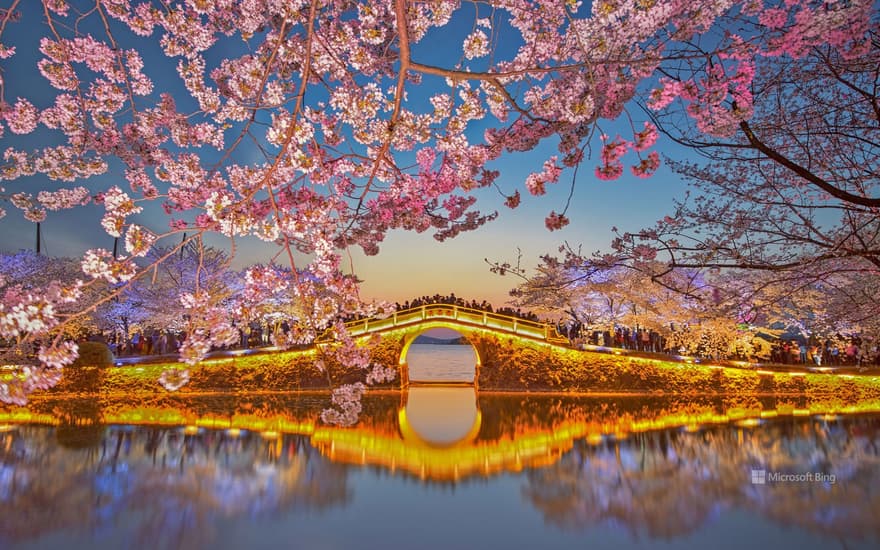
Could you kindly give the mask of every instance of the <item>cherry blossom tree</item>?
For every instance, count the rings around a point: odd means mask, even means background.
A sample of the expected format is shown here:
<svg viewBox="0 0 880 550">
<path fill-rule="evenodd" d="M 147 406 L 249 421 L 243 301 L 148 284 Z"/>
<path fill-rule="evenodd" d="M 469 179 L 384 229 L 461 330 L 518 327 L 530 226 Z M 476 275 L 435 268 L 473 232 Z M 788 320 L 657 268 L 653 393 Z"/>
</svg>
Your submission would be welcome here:
<svg viewBox="0 0 880 550">
<path fill-rule="evenodd" d="M 595 137 L 600 144 L 594 175 L 608 180 L 622 174 L 624 155 L 633 156 L 632 171 L 645 177 L 658 167 L 655 125 L 634 126 L 632 140 L 604 135 L 601 121 L 617 120 L 637 93 L 661 103 L 680 95 L 693 104 L 687 114 L 711 132 L 722 133 L 751 117 L 755 59 L 801 56 L 823 43 L 851 59 L 863 54 L 872 44 L 866 34 L 872 2 L 652 1 L 540 2 L 521 0 L 461 4 L 455 0 L 358 2 L 292 0 L 79 0 L 7 1 L 0 11 L 0 129 L 7 138 L 0 173 L 3 196 L 29 220 L 40 221 L 48 210 L 76 208 L 92 200 L 104 208 L 101 226 L 110 235 L 125 240 L 126 256 L 95 248 L 83 255 L 84 275 L 116 286 L 93 303 L 77 302 L 84 317 L 182 248 L 212 232 L 228 237 L 232 251 L 244 235 L 274 243 L 289 269 L 284 284 L 294 296 L 309 301 L 319 285 L 327 299 L 311 311 L 310 327 L 328 327 L 346 315 L 372 315 L 377 309 L 360 302 L 356 284 L 339 269 L 346 250 L 356 246 L 373 255 L 389 229 L 431 231 L 440 240 L 477 228 L 497 215 L 477 210 L 473 190 L 497 185 L 512 208 L 522 200 L 518 189 L 501 189 L 492 161 L 555 142 L 560 152 L 544 160 L 521 184 L 530 195 L 542 195 L 566 170 L 580 166 Z M 47 310 L 32 311 L 26 296 L 7 292 L 2 304 L 3 337 L 53 338 L 42 356 L 43 365 L 71 362 L 75 350 L 55 331 L 60 321 Z M 206 288 L 180 297 L 202 332 L 182 354 L 191 363 L 232 336 L 230 314 Z M 12 25 L 26 25 L 39 42 L 21 46 L 7 40 Z M 187 237 L 155 261 L 143 260 L 156 242 L 177 242 L 184 231 Z M 546 226 L 553 231 L 568 223 L 567 209 L 547 215 Z M 655 74 L 671 64 L 682 68 L 675 81 L 656 81 Z M 80 300 L 71 287 L 61 285 L 51 297 Z M 161 204 L 166 220 L 148 220 L 151 203 Z M 36 70 L 26 65 L 24 49 L 39 50 Z M 448 39 L 460 32 L 461 48 L 448 48 Z M 439 40 L 446 55 L 436 56 Z"/>
<path fill-rule="evenodd" d="M 774 302 L 772 306 L 743 308 L 743 298 L 755 289 L 740 279 L 722 280 L 720 274 L 708 279 L 701 273 L 680 269 L 665 274 L 662 283 L 652 279 L 650 273 L 665 270 L 661 262 L 634 269 L 627 263 L 606 267 L 597 262 L 580 263 L 581 253 L 563 247 L 567 261 L 562 261 L 552 256 L 545 256 L 533 275 L 516 266 L 493 265 L 494 271 L 516 274 L 523 282 L 510 291 L 516 305 L 565 315 L 589 330 L 608 330 L 613 334 L 616 328 L 624 327 L 654 331 L 664 337 L 668 347 L 688 354 L 721 358 L 769 357 L 769 341 L 757 337 L 758 331 L 767 336 L 782 333 L 769 325 L 782 322 L 786 327 L 797 327 L 810 334 L 829 334 L 846 324 L 827 314 L 826 295 L 815 289 L 793 302 Z"/>
<path fill-rule="evenodd" d="M 782 54 L 739 61 L 742 84 L 714 82 L 713 72 L 726 73 L 730 60 L 721 52 L 709 52 L 698 62 L 707 66 L 707 80 L 695 85 L 691 79 L 695 59 L 665 68 L 662 88 L 644 102 L 660 132 L 699 154 L 700 162 L 669 161 L 672 167 L 692 184 L 692 191 L 675 205 L 675 211 L 648 230 L 618 234 L 614 244 L 621 257 L 637 263 L 646 257 L 663 259 L 662 269 L 651 274 L 662 278 L 678 269 L 732 270 L 726 290 L 752 310 L 799 310 L 801 321 L 809 314 L 814 322 L 825 315 L 823 306 L 835 304 L 829 316 L 852 329 L 875 317 L 878 308 L 877 293 L 857 290 L 880 279 L 880 31 L 878 11 L 866 5 L 857 33 L 859 42 L 830 31 L 828 42 L 810 43 L 810 39 L 784 38 L 788 24 L 806 34 L 818 32 L 838 14 L 830 3 L 821 19 L 791 18 L 781 10 L 765 12 L 759 20 L 764 25 L 783 34 L 769 43 Z M 717 90 L 717 103 L 707 105 L 700 95 Z M 702 119 L 700 113 L 719 110 L 722 114 Z M 833 323 L 825 323 L 826 330 L 834 330 Z"/>
</svg>

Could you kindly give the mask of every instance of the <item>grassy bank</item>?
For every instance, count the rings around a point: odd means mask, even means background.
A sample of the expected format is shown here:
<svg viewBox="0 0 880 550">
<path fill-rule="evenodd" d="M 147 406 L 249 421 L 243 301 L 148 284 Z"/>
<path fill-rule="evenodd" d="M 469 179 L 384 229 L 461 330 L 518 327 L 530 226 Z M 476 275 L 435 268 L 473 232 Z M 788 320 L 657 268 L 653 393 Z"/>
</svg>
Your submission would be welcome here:
<svg viewBox="0 0 880 550">
<path fill-rule="evenodd" d="M 477 382 L 481 391 L 516 391 L 543 392 L 550 391 L 617 394 L 628 393 L 683 395 L 809 395 L 836 396 L 846 400 L 880 399 L 880 380 L 877 376 L 773 372 L 757 369 L 725 368 L 647 358 L 619 356 L 585 351 L 566 350 L 515 340 L 481 335 L 468 337 L 482 360 Z M 281 392 L 326 389 L 343 383 L 363 380 L 364 372 L 342 366 L 317 350 L 278 352 L 209 360 L 190 368 L 190 382 L 179 390 L 178 394 Z M 157 381 L 164 369 L 184 367 L 176 362 L 104 368 L 84 366 L 67 368 L 58 386 L 39 394 L 52 396 L 69 395 L 158 395 L 167 393 Z M 372 361 L 397 369 L 402 339 L 388 337 L 373 350 Z M 400 387 L 399 377 L 382 387 Z M 315 367 L 319 357 L 326 367 L 323 371 Z"/>
<path fill-rule="evenodd" d="M 784 395 L 836 395 L 846 399 L 880 398 L 880 379 L 875 376 L 862 376 L 802 373 L 772 372 L 759 369 L 728 368 L 572 350 L 568 351 L 488 336 L 469 338 L 483 362 L 478 377 L 480 390 L 558 391 L 609 393 L 715 394 L 720 395 L 747 394 Z"/>
<path fill-rule="evenodd" d="M 189 368 L 191 380 L 176 393 L 182 394 L 278 392 L 324 389 L 341 384 L 363 380 L 363 371 L 343 366 L 327 355 L 312 349 L 302 351 L 270 352 L 238 357 L 211 359 Z M 163 394 L 168 392 L 157 382 L 163 371 L 172 368 L 185 368 L 182 363 L 153 363 L 149 364 L 103 368 L 83 366 L 65 368 L 62 380 L 54 387 L 38 394 L 46 395 L 91 394 L 120 395 L 139 394 Z M 393 346 L 380 345 L 373 351 L 374 361 L 396 365 Z M 323 363 L 323 370 L 316 366 L 318 359 Z M 382 387 L 396 387 L 393 382 Z"/>
</svg>

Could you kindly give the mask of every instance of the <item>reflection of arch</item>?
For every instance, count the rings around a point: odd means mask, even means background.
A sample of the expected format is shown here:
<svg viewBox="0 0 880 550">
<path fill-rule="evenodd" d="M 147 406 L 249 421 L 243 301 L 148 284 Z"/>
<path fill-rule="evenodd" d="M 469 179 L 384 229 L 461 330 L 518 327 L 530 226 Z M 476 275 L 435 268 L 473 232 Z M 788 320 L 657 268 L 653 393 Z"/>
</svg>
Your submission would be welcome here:
<svg viewBox="0 0 880 550">
<path fill-rule="evenodd" d="M 398 422 L 400 431 L 403 441 L 408 448 L 451 449 L 468 447 L 473 445 L 479 434 L 482 423 L 482 418 L 481 411 L 477 408 L 473 424 L 470 429 L 463 437 L 456 441 L 445 445 L 434 442 L 427 441 L 413 428 L 408 419 L 405 407 L 401 407 L 398 412 Z"/>
<path fill-rule="evenodd" d="M 398 362 L 400 367 L 401 376 L 401 380 L 404 386 L 409 385 L 409 373 L 406 358 L 410 348 L 418 336 L 431 329 L 438 328 L 445 328 L 454 330 L 465 337 L 469 336 L 475 332 L 460 324 L 453 321 L 439 320 L 426 320 L 418 326 L 417 330 L 406 333 Z M 476 359 L 473 382 L 476 387 L 479 377 L 479 370 L 482 364 L 482 360 L 478 350 L 470 343 Z"/>
</svg>

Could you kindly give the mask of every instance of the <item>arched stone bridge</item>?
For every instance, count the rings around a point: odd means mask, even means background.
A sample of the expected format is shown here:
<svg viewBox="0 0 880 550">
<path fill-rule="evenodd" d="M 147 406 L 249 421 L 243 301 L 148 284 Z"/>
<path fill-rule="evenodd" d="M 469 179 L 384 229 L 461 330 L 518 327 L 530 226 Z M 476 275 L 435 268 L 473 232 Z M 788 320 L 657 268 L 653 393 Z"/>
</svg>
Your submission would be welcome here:
<svg viewBox="0 0 880 550">
<path fill-rule="evenodd" d="M 401 368 L 401 381 L 404 386 L 409 384 L 406 358 L 408 350 L 418 336 L 429 329 L 438 328 L 447 328 L 457 331 L 466 337 L 471 335 L 491 333 L 497 336 L 524 339 L 528 341 L 563 347 L 570 347 L 569 340 L 558 333 L 554 325 L 486 311 L 448 304 L 436 303 L 398 311 L 384 318 L 368 318 L 350 322 L 345 324 L 353 338 L 369 337 L 374 334 L 383 335 L 394 332 L 401 332 L 403 336 L 403 346 L 398 360 Z M 475 349 L 477 378 L 482 361 L 479 351 Z M 329 337 L 318 338 L 317 344 L 330 343 Z"/>
</svg>

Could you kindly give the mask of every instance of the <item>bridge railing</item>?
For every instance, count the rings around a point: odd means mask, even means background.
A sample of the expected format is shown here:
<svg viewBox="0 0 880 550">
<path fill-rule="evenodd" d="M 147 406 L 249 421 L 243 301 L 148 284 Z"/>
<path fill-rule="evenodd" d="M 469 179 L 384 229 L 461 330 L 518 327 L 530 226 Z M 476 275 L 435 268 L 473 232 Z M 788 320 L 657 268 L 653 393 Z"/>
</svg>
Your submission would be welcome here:
<svg viewBox="0 0 880 550">
<path fill-rule="evenodd" d="M 548 324 L 482 310 L 448 304 L 436 303 L 397 311 L 383 318 L 367 318 L 346 323 L 349 332 L 355 336 L 416 324 L 425 320 L 445 319 L 454 320 L 466 325 L 477 326 L 508 332 L 527 337 L 559 344 L 568 344 L 568 339 L 558 333 L 555 326 Z"/>
</svg>

